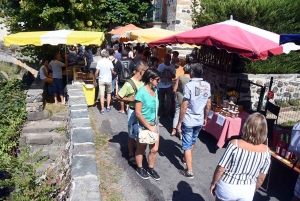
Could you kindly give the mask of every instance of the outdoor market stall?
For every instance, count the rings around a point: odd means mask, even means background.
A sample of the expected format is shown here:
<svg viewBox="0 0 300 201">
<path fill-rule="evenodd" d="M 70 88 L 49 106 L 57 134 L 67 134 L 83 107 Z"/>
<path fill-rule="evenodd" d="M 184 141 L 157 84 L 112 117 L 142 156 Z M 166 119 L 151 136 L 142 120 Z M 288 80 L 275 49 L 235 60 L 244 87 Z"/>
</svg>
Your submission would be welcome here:
<svg viewBox="0 0 300 201">
<path fill-rule="evenodd" d="M 288 148 L 290 144 L 292 135 L 292 130 L 284 129 L 280 130 L 277 130 L 273 132 L 273 136 L 272 140 L 269 141 L 270 152 L 273 160 L 275 160 L 279 162 L 285 166 L 293 170 L 298 173 L 300 173 L 300 164 L 299 159 L 297 159 L 294 153 L 289 151 Z M 298 50 L 297 45 L 300 45 L 300 34 L 282 34 L 280 35 L 279 44 L 282 45 L 288 45 L 291 47 L 289 51 Z M 270 173 L 272 170 L 271 168 Z"/>
<path fill-rule="evenodd" d="M 232 58 L 232 54 L 228 57 L 221 53 L 226 50 L 228 53 L 235 53 L 241 57 L 244 57 L 254 61 L 260 59 L 265 60 L 267 57 L 284 53 L 288 53 L 290 50 L 299 49 L 300 48 L 292 44 L 286 45 L 278 45 L 279 35 L 271 32 L 236 21 L 231 18 L 230 20 L 198 28 L 177 34 L 158 40 L 150 42 L 149 45 L 151 47 L 170 44 L 182 44 L 186 43 L 192 45 L 205 46 L 200 49 L 198 56 L 200 56 L 199 60 L 205 64 L 210 64 L 210 65 L 223 70 L 225 75 L 231 72 Z M 211 100 L 215 102 L 215 109 L 210 113 L 211 117 L 208 121 L 208 123 L 203 129 L 213 134 L 218 140 L 218 146 L 222 147 L 225 141 L 231 137 L 240 135 L 242 126 L 244 121 L 248 115 L 244 112 L 237 112 L 237 118 L 234 110 L 224 108 L 225 102 L 221 102 L 224 97 L 220 96 L 219 99 L 215 97 Z M 220 55 L 214 55 L 215 52 L 205 47 L 216 47 L 219 51 Z M 223 119 L 222 126 L 216 122 L 221 119 Z M 217 103 L 216 98 L 220 101 Z"/>
<path fill-rule="evenodd" d="M 101 45 L 104 39 L 104 33 L 102 32 L 80 31 L 66 30 L 57 30 L 53 31 L 48 31 L 26 32 L 22 32 L 5 36 L 4 37 L 4 46 L 17 45 L 22 46 L 26 45 L 30 45 L 41 46 L 46 44 L 53 45 L 57 45 L 61 44 L 65 45 L 65 54 L 66 52 L 66 45 L 72 45 L 76 44 L 87 45 Z M 69 69 L 66 66 L 66 71 L 62 72 L 67 75 L 67 85 L 68 83 L 68 74 L 73 74 L 73 69 Z M 85 93 L 86 99 L 88 95 Z"/>
</svg>

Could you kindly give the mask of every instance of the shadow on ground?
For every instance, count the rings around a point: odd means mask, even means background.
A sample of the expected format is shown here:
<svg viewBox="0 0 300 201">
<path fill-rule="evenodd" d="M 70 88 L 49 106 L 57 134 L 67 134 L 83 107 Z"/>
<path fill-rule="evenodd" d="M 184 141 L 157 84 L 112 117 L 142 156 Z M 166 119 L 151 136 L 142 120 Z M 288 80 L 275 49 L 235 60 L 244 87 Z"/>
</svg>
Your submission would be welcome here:
<svg viewBox="0 0 300 201">
<path fill-rule="evenodd" d="M 186 182 L 184 181 L 180 181 L 177 186 L 178 190 L 174 191 L 173 194 L 172 201 L 180 201 L 184 200 L 193 201 L 205 201 L 203 197 L 199 194 L 193 193 L 192 187 Z"/>
</svg>

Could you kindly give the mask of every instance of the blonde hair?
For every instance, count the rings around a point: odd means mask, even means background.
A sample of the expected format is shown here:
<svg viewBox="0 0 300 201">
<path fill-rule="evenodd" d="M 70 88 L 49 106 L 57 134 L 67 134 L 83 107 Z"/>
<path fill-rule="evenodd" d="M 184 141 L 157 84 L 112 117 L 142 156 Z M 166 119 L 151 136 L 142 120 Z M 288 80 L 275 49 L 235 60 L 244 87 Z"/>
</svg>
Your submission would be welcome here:
<svg viewBox="0 0 300 201">
<path fill-rule="evenodd" d="M 252 114 L 246 119 L 246 120 L 243 126 L 242 133 L 243 133 L 242 138 L 247 142 L 252 144 L 257 145 L 264 143 L 267 137 L 267 133 L 268 131 L 267 126 L 267 122 L 264 116 L 261 114 L 257 112 Z"/>
</svg>

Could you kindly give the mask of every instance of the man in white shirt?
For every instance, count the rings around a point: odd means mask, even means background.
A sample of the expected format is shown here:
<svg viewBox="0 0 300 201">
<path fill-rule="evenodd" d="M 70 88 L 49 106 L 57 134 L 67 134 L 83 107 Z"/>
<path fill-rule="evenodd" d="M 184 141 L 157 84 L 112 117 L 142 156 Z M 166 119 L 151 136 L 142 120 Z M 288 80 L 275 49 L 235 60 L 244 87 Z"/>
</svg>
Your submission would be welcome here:
<svg viewBox="0 0 300 201">
<path fill-rule="evenodd" d="M 113 70 L 114 67 L 111 61 L 108 59 L 109 55 L 107 51 L 102 51 L 101 53 L 102 59 L 97 62 L 95 77 L 98 77 L 99 75 L 99 88 L 100 100 L 101 110 L 100 112 L 103 116 L 104 114 L 104 98 L 105 92 L 107 95 L 107 106 L 106 111 L 108 112 L 111 110 L 110 105 L 111 100 L 112 82 L 112 73 L 116 75 L 116 74 Z"/>
<path fill-rule="evenodd" d="M 57 95 L 58 93 L 60 96 L 60 97 L 62 104 L 65 104 L 64 99 L 63 92 L 64 94 L 63 86 L 62 71 L 62 67 L 67 67 L 68 65 L 68 57 L 69 56 L 65 55 L 65 63 L 62 63 L 60 60 L 62 59 L 60 53 L 56 53 L 55 55 L 55 59 L 50 62 L 49 64 L 49 68 L 52 70 L 53 84 L 54 98 L 55 104 L 58 104 Z"/>
<path fill-rule="evenodd" d="M 176 74 L 175 66 L 174 65 L 170 63 L 171 59 L 171 55 L 170 54 L 166 54 L 164 58 L 164 63 L 163 63 L 159 65 L 157 71 L 161 72 L 160 81 L 158 85 L 158 89 L 159 107 L 158 116 L 159 118 L 163 116 L 164 115 L 169 115 L 170 110 L 172 105 L 173 89 L 172 82 L 172 78 L 175 78 Z M 166 102 L 165 104 L 165 100 L 166 98 Z"/>
</svg>

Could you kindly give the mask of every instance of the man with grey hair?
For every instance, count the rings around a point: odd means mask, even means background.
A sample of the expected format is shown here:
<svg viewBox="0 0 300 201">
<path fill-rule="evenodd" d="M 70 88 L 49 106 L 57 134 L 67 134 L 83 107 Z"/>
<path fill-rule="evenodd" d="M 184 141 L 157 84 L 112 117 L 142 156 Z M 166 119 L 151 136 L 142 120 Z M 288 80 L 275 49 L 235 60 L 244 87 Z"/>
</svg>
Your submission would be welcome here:
<svg viewBox="0 0 300 201">
<path fill-rule="evenodd" d="M 190 65 L 190 74 L 191 78 L 187 84 L 185 85 L 182 104 L 180 110 L 180 114 L 178 123 L 177 128 L 178 131 L 182 131 L 182 149 L 184 153 L 182 160 L 186 162 L 187 169 L 180 172 L 185 176 L 189 178 L 193 178 L 194 176 L 192 169 L 192 154 L 194 150 L 196 141 L 198 137 L 199 132 L 201 131 L 202 127 L 206 125 L 207 118 L 211 107 L 211 91 L 210 84 L 202 79 L 203 68 L 202 64 L 198 63 L 194 63 Z"/>
<path fill-rule="evenodd" d="M 100 112 L 103 116 L 104 114 L 104 100 L 105 92 L 107 95 L 107 102 L 106 111 L 108 112 L 111 110 L 110 105 L 111 100 L 112 82 L 112 73 L 116 75 L 116 74 L 113 69 L 114 69 L 114 67 L 112 63 L 108 58 L 109 57 L 109 53 L 106 51 L 102 51 L 101 53 L 102 59 L 97 62 L 95 77 L 97 77 L 99 78 L 98 82 L 100 98 L 100 102 L 101 110 Z"/>
</svg>

